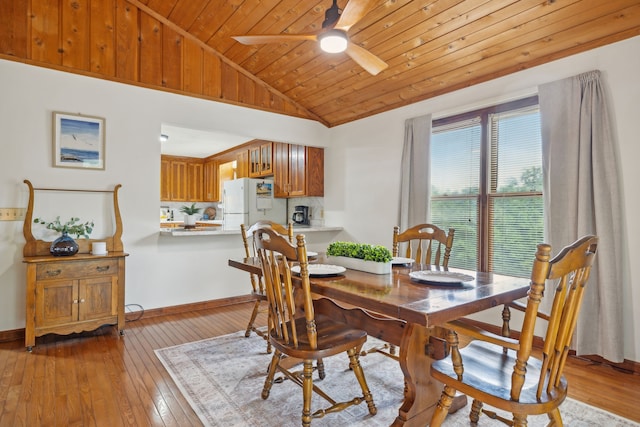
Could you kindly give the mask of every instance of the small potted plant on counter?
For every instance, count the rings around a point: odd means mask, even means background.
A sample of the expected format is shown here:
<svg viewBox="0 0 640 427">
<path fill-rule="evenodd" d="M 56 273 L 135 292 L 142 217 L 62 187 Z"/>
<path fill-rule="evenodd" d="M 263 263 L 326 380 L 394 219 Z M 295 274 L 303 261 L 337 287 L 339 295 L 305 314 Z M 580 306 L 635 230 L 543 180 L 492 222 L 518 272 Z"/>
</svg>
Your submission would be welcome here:
<svg viewBox="0 0 640 427">
<path fill-rule="evenodd" d="M 392 255 L 388 248 L 381 246 L 372 245 L 363 243 L 345 242 L 332 242 L 326 250 L 327 262 L 339 265 L 348 268 L 378 274 L 389 274 L 391 270 Z"/>
<path fill-rule="evenodd" d="M 55 256 L 70 256 L 78 253 L 79 247 L 77 243 L 69 234 L 75 235 L 77 239 L 81 237 L 88 239 L 94 227 L 94 221 L 88 221 L 81 223 L 79 218 L 73 217 L 64 224 L 60 222 L 60 218 L 58 215 L 54 221 L 48 222 L 40 218 L 35 218 L 34 223 L 43 225 L 48 229 L 61 233 L 60 237 L 53 241 L 50 247 L 50 253 Z"/>
<path fill-rule="evenodd" d="M 190 229 L 195 228 L 196 224 L 196 214 L 200 212 L 201 208 L 197 208 L 195 202 L 191 206 L 185 205 L 181 207 L 180 211 L 185 214 L 184 219 L 184 229 Z"/>
</svg>

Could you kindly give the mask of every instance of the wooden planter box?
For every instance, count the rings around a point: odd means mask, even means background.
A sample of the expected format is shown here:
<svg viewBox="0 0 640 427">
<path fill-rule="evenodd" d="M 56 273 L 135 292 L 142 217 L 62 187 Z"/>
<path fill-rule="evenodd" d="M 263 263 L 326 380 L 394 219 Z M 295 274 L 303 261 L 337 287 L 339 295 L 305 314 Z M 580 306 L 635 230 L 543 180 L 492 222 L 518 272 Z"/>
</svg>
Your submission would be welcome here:
<svg viewBox="0 0 640 427">
<path fill-rule="evenodd" d="M 391 274 L 391 262 L 386 262 L 386 263 L 339 256 L 327 256 L 327 264 L 332 264 L 342 266 L 346 268 L 356 270 L 377 274 Z"/>
</svg>

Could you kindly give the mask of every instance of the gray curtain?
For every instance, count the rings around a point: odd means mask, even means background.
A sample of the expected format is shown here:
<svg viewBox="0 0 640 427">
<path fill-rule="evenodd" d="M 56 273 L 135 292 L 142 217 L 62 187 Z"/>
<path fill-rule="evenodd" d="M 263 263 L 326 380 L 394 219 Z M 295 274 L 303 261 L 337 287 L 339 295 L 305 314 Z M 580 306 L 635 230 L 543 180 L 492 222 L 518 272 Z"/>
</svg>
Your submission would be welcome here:
<svg viewBox="0 0 640 427">
<path fill-rule="evenodd" d="M 583 235 L 594 234 L 599 237 L 598 255 L 588 285 L 573 344 L 578 354 L 596 354 L 614 362 L 622 362 L 624 357 L 623 336 L 623 288 L 630 285 L 623 282 L 623 260 L 627 257 L 618 173 L 617 150 L 610 122 L 605 94 L 599 70 L 539 86 L 539 91 L 542 131 L 545 217 L 545 240 L 552 245 L 554 254 Z"/>
<path fill-rule="evenodd" d="M 402 231 L 414 225 L 426 222 L 428 218 L 431 182 L 429 173 L 430 155 L 431 121 L 431 114 L 406 120 L 405 125 L 404 144 L 402 157 L 401 170 L 400 205 L 398 225 Z"/>
</svg>

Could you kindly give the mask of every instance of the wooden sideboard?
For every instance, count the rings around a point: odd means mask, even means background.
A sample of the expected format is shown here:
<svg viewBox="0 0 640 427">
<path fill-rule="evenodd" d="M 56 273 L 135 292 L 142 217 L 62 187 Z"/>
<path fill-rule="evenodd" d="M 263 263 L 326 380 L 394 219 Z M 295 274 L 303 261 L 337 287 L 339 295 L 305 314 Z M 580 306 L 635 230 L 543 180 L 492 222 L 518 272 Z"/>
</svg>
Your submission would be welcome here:
<svg viewBox="0 0 640 427">
<path fill-rule="evenodd" d="M 26 310 L 25 345 L 30 352 L 35 343 L 35 338 L 50 333 L 67 334 L 93 330 L 107 324 L 116 325 L 121 335 L 125 326 L 124 310 L 125 278 L 125 258 L 128 254 L 121 252 L 110 252 L 106 255 L 78 254 L 66 257 L 52 256 L 43 256 L 25 257 L 23 261 L 27 264 L 26 287 Z"/>
<path fill-rule="evenodd" d="M 124 252 L 121 237 L 123 229 L 118 202 L 118 191 L 121 185 L 116 185 L 114 190 L 71 190 L 44 188 L 34 188 L 29 181 L 25 180 L 29 190 L 29 201 L 23 226 L 23 233 L 26 241 L 23 251 L 23 262 L 27 264 L 26 281 L 25 347 L 31 351 L 37 337 L 51 333 L 64 335 L 94 330 L 104 325 L 115 325 L 121 336 L 124 332 L 125 324 L 124 308 L 125 304 L 125 258 L 129 255 Z M 35 239 L 32 233 L 34 195 L 36 191 L 57 191 L 104 192 L 113 193 L 113 201 L 115 229 L 113 235 L 100 240 L 78 239 L 79 252 L 71 256 L 52 256 L 49 252 L 50 242 Z M 89 252 L 93 241 L 106 242 L 107 255 L 93 255 Z"/>
</svg>

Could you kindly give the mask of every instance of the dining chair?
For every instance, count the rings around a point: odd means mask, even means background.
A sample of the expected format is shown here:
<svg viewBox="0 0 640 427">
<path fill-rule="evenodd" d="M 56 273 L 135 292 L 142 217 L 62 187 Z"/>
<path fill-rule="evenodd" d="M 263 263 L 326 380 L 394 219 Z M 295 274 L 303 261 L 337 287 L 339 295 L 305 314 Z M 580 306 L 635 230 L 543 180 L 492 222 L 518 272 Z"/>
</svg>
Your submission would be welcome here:
<svg viewBox="0 0 640 427">
<path fill-rule="evenodd" d="M 447 268 L 453 243 L 455 229 L 451 228 L 447 234 L 440 228 L 435 225 L 426 223 L 416 225 L 401 232 L 399 227 L 395 226 L 393 232 L 393 237 L 392 254 L 394 258 L 400 256 L 400 244 L 405 244 L 406 247 L 403 255 L 407 258 L 413 259 L 416 263 L 434 265 Z M 389 344 L 384 344 L 384 346 L 370 349 L 368 352 L 377 352 L 395 358 L 397 351 L 396 346 Z"/>
<path fill-rule="evenodd" d="M 256 229 L 260 227 L 267 226 L 271 227 L 274 231 L 284 236 L 287 236 L 289 241 L 293 243 L 293 225 L 290 221 L 286 227 L 278 223 L 266 220 L 256 221 L 248 230 L 243 223 L 240 225 L 242 238 L 245 251 L 245 255 L 247 258 L 256 256 L 255 248 L 253 244 L 253 235 Z M 245 332 L 245 337 L 249 337 L 252 331 L 263 338 L 267 341 L 267 352 L 271 354 L 271 346 L 266 334 L 260 329 L 255 326 L 255 321 L 260 311 L 260 306 L 262 302 L 266 302 L 266 295 L 262 278 L 258 275 L 254 274 L 250 274 L 250 278 L 252 289 L 252 294 L 255 299 L 254 307 Z"/>
<path fill-rule="evenodd" d="M 527 426 L 527 415 L 547 414 L 551 426 L 563 426 L 559 408 L 567 394 L 567 380 L 562 374 L 580 309 L 583 295 L 597 250 L 598 238 L 589 234 L 563 249 L 551 260 L 551 247 L 547 244 L 538 245 L 531 275 L 531 282 L 526 304 L 516 302 L 507 305 L 525 312 L 518 339 L 513 338 L 508 324 L 510 316 L 503 313 L 504 323 L 501 335 L 489 332 L 462 320 L 447 323 L 447 341 L 450 348 L 450 357 L 433 362 L 430 370 L 432 377 L 445 385 L 429 426 L 441 426 L 457 391 L 473 398 L 469 419 L 477 424 L 481 413 L 515 427 Z M 548 322 L 540 359 L 532 356 L 535 323 L 538 318 Z M 553 298 L 550 315 L 538 310 L 543 295 Z M 512 414 L 512 421 L 484 408 L 484 404 Z M 458 333 L 472 340 L 465 348 L 459 348 Z"/>
<path fill-rule="evenodd" d="M 277 370 L 294 383 L 300 385 L 303 390 L 302 427 L 309 427 L 313 418 L 320 418 L 330 413 L 343 410 L 366 401 L 370 415 L 376 414 L 377 410 L 360 364 L 359 353 L 367 339 L 366 331 L 357 329 L 330 316 L 315 312 L 310 283 L 305 237 L 301 234 L 296 236 L 296 245 L 291 243 L 268 227 L 261 227 L 254 231 L 254 241 L 262 269 L 271 320 L 268 338 L 274 349 L 261 397 L 266 400 L 269 396 Z M 336 402 L 313 382 L 313 362 L 345 352 L 348 354 L 349 368 L 356 375 L 362 394 L 347 401 Z M 280 363 L 283 356 L 303 360 L 303 371 L 297 373 L 291 371 Z M 314 392 L 329 402 L 331 406 L 311 412 L 312 396 Z M 299 283 L 294 285 L 293 274 L 299 275 Z M 322 302 L 337 306 L 333 301 L 327 300 Z M 341 379 L 343 372 L 339 372 L 336 379 Z"/>
<path fill-rule="evenodd" d="M 443 267 L 448 267 L 449 260 L 454 237 L 454 229 L 450 227 L 448 233 L 435 225 L 431 224 L 418 224 L 401 232 L 399 227 L 395 226 L 393 232 L 393 242 L 392 253 L 394 257 L 400 256 L 400 244 L 405 242 L 406 246 L 404 253 L 404 257 L 413 259 L 416 263 L 435 265 Z"/>
</svg>

